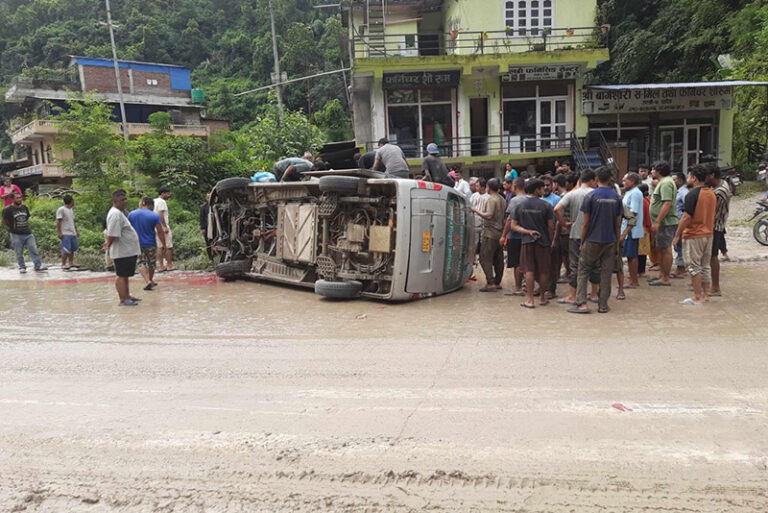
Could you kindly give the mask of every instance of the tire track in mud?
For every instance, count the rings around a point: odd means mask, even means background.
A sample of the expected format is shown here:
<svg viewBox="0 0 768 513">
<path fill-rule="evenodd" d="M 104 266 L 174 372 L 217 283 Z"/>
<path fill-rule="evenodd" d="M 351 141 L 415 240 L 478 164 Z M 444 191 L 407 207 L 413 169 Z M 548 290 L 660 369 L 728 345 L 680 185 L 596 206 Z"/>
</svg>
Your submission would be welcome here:
<svg viewBox="0 0 768 513">
<path fill-rule="evenodd" d="M 577 477 L 470 475 L 459 470 L 426 472 L 404 471 L 325 473 L 309 469 L 260 473 L 213 471 L 206 480 L 172 477 L 149 479 L 85 473 L 29 472 L 0 473 L 0 508 L 4 511 L 88 511 L 91 506 L 98 505 L 98 510 L 131 512 L 156 511 L 341 511 L 394 512 L 433 508 L 443 511 L 511 511 L 520 512 L 611 511 L 634 512 L 647 511 L 650 503 L 654 512 L 677 511 L 707 512 L 724 511 L 768 511 L 768 494 L 762 483 L 736 483 L 716 486 L 679 483 L 674 485 L 650 481 L 631 481 L 609 477 L 603 482 Z"/>
</svg>

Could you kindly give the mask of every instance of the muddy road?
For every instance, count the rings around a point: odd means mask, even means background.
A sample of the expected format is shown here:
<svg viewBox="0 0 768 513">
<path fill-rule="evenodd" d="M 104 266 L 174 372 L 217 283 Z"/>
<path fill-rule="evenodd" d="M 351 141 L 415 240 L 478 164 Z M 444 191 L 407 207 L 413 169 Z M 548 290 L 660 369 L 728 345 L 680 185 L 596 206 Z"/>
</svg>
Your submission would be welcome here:
<svg viewBox="0 0 768 513">
<path fill-rule="evenodd" d="M 703 307 L 680 307 L 676 302 L 688 296 L 684 281 L 676 281 L 671 289 L 632 289 L 626 302 L 613 301 L 610 315 L 569 316 L 556 304 L 530 311 L 519 308 L 519 298 L 477 293 L 476 283 L 455 294 L 398 306 L 364 301 L 330 303 L 302 290 L 252 283 L 217 283 L 203 276 L 164 282 L 136 308 L 118 308 L 111 284 L 96 280 L 67 283 L 35 277 L 1 281 L 0 396 L 0 511 L 53 512 L 141 512 L 478 511 L 545 512 L 637 511 L 768 512 L 768 294 L 765 286 L 768 264 L 724 264 L 724 296 Z"/>
</svg>

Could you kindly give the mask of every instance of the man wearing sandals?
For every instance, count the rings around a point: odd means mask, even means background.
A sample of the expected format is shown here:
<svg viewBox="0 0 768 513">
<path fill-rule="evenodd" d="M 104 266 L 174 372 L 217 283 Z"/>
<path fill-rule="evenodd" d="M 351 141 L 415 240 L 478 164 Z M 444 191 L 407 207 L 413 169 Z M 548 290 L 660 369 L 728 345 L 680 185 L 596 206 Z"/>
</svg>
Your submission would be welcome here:
<svg viewBox="0 0 768 513">
<path fill-rule="evenodd" d="M 554 217 L 552 205 L 541 198 L 544 192 L 545 183 L 538 179 L 527 180 L 525 187 L 526 199 L 517 206 L 512 214 L 511 229 L 516 232 L 522 234 L 522 242 L 520 268 L 521 272 L 525 273 L 527 292 L 527 300 L 520 305 L 526 308 L 535 308 L 535 282 L 538 281 L 540 289 L 540 306 L 544 306 L 549 303 L 547 299 L 548 275 L 551 265 L 551 242 L 554 236 Z"/>
<path fill-rule="evenodd" d="M 686 196 L 684 204 L 684 213 L 675 235 L 675 243 L 682 238 L 683 250 L 683 256 L 686 268 L 691 277 L 694 293 L 693 297 L 680 301 L 685 305 L 698 305 L 707 301 L 711 279 L 710 263 L 713 244 L 713 238 L 717 200 L 714 192 L 706 184 L 710 173 L 704 166 L 696 165 L 691 168 L 694 179 L 694 188 Z"/>
<path fill-rule="evenodd" d="M 129 220 L 123 212 L 127 204 L 127 192 L 121 189 L 113 192 L 112 197 L 113 206 L 107 215 L 106 230 L 106 240 L 103 249 L 108 250 L 109 254 L 113 261 L 116 277 L 115 285 L 120 301 L 120 306 L 137 306 L 139 299 L 130 295 L 129 288 L 129 280 L 135 273 L 137 258 L 140 253 L 139 239 Z"/>
<path fill-rule="evenodd" d="M 155 210 L 161 219 L 162 227 L 165 237 L 162 241 L 157 237 L 156 244 L 158 249 L 157 254 L 157 272 L 175 271 L 172 257 L 173 247 L 173 236 L 169 224 L 169 214 L 167 202 L 171 195 L 170 189 L 163 187 L 158 190 L 158 197 L 154 201 Z"/>
<path fill-rule="evenodd" d="M 482 292 L 489 292 L 501 289 L 501 285 L 504 269 L 504 258 L 503 249 L 500 243 L 506 207 L 506 200 L 499 194 L 500 184 L 499 179 L 493 178 L 486 183 L 489 194 L 484 211 L 474 208 L 470 209 L 476 214 L 480 216 L 483 220 L 482 238 L 480 248 L 480 263 L 487 280 L 486 286 L 479 290 Z"/>
<path fill-rule="evenodd" d="M 158 284 L 154 281 L 155 263 L 157 256 L 157 248 L 156 239 L 161 242 L 165 242 L 165 235 L 162 226 L 160 216 L 154 212 L 154 199 L 146 197 L 141 200 L 140 208 L 131 212 L 128 216 L 129 221 L 139 237 L 140 246 L 139 267 L 139 271 L 146 283 L 144 290 L 149 291 L 153 290 Z"/>
<path fill-rule="evenodd" d="M 659 278 L 649 280 L 649 286 L 671 286 L 670 276 L 673 263 L 672 244 L 677 228 L 678 220 L 675 204 L 677 192 L 677 187 L 671 175 L 671 168 L 667 162 L 661 161 L 654 164 L 652 170 L 652 177 L 660 180 L 653 190 L 651 197 L 650 214 L 652 222 L 652 237 L 654 238 L 659 260 Z"/>
<path fill-rule="evenodd" d="M 567 310 L 571 313 L 585 314 L 590 312 L 587 303 L 587 287 L 590 274 L 599 269 L 600 275 L 600 283 L 598 299 L 599 313 L 609 313 L 608 299 L 611 293 L 611 281 L 619 248 L 622 220 L 624 212 L 621 198 L 612 185 L 612 171 L 606 167 L 599 167 L 596 172 L 599 187 L 585 197 L 581 210 L 583 217 L 581 238 L 582 244 L 579 256 L 576 305 Z"/>
</svg>

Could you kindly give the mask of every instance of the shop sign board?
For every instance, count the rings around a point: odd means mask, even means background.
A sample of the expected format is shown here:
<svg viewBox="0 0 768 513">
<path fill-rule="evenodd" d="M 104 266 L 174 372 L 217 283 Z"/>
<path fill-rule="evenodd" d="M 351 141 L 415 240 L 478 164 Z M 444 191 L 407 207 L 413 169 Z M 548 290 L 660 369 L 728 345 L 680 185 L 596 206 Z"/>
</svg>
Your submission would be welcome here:
<svg viewBox="0 0 768 513">
<path fill-rule="evenodd" d="M 542 64 L 520 65 L 510 65 L 507 73 L 502 75 L 502 82 L 507 83 L 531 81 L 558 80 L 573 80 L 578 78 L 583 74 L 584 68 L 584 64 L 572 63 L 562 63 L 558 64 Z"/>
<path fill-rule="evenodd" d="M 733 87 L 689 87 L 669 88 L 605 90 L 601 89 L 583 88 L 581 95 L 582 114 L 587 115 L 598 114 L 664 112 L 705 110 L 724 110 L 733 108 Z"/>
<path fill-rule="evenodd" d="M 412 72 L 390 73 L 384 73 L 383 78 L 383 87 L 385 90 L 392 89 L 418 89 L 438 87 L 458 87 L 460 80 L 461 70 L 452 70 L 450 71 L 434 71 Z"/>
</svg>

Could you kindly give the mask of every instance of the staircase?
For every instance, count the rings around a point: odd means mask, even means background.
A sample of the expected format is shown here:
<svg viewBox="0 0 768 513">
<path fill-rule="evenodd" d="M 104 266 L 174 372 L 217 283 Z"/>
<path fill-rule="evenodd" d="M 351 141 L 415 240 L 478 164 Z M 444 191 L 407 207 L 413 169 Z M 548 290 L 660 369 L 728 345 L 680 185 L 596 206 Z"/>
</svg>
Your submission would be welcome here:
<svg viewBox="0 0 768 513">
<path fill-rule="evenodd" d="M 367 37 L 369 57 L 386 57 L 385 31 L 386 13 L 386 0 L 367 0 L 367 4 L 366 8 L 368 37 Z"/>
<path fill-rule="evenodd" d="M 584 155 L 586 166 L 595 169 L 604 165 L 603 159 L 599 150 L 599 149 L 590 148 L 584 151 Z"/>
<path fill-rule="evenodd" d="M 585 149 L 581 140 L 573 135 L 571 142 L 571 150 L 573 155 L 577 171 L 588 168 L 595 169 L 602 166 L 608 166 L 613 172 L 614 176 L 618 179 L 619 174 L 619 170 L 611 151 L 602 133 L 599 133 L 599 146 L 591 146 Z"/>
</svg>

